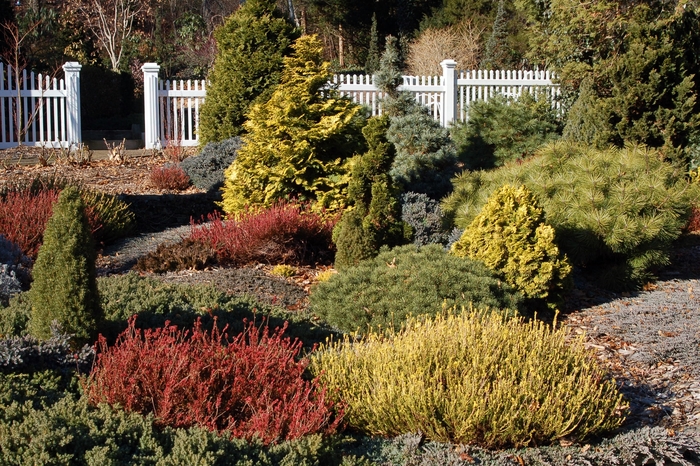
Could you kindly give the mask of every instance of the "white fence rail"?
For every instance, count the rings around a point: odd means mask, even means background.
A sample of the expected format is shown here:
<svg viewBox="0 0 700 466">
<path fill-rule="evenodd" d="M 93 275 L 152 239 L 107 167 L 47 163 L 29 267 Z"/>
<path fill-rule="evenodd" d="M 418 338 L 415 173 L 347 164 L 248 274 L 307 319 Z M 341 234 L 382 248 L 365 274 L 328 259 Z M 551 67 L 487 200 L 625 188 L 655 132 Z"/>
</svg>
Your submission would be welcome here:
<svg viewBox="0 0 700 466">
<path fill-rule="evenodd" d="M 68 147 L 81 143 L 80 92 L 80 65 L 76 62 L 69 62 L 63 65 L 65 78 L 60 80 L 25 70 L 18 76 L 10 65 L 0 63 L 0 150 L 20 145 L 54 147 Z"/>
<path fill-rule="evenodd" d="M 559 85 L 552 83 L 553 76 L 544 71 L 493 71 L 477 70 L 457 72 L 455 60 L 445 60 L 441 63 L 444 75 L 427 77 L 403 76 L 403 83 L 398 89 L 413 93 L 417 101 L 427 107 L 435 119 L 445 126 L 467 119 L 469 107 L 473 101 L 486 100 L 498 93 L 513 97 L 519 96 L 524 92 L 545 92 L 554 107 L 558 106 Z M 164 82 L 158 79 L 159 65 L 147 62 L 142 68 L 144 73 L 145 127 L 145 149 L 161 148 L 169 144 L 179 144 L 183 146 L 198 145 L 199 109 L 206 95 L 206 83 L 202 81 L 190 82 Z M 368 107 L 374 116 L 382 113 L 381 101 L 382 95 L 375 85 L 373 76 L 363 75 L 335 75 L 330 84 L 336 86 L 340 94 Z"/>
</svg>

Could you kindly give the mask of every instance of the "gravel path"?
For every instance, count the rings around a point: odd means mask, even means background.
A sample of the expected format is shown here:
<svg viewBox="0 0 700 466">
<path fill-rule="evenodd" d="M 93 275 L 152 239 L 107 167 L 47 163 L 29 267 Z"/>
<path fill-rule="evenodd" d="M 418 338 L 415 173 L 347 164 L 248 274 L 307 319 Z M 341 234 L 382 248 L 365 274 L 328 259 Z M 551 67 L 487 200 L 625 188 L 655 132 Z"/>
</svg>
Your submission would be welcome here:
<svg viewBox="0 0 700 466">
<path fill-rule="evenodd" d="M 632 413 L 629 423 L 646 425 L 653 424 L 700 433 L 700 247 L 694 237 L 690 243 L 675 249 L 671 266 L 661 273 L 660 280 L 638 293 L 617 295 L 592 288 L 577 289 L 572 294 L 582 305 L 563 317 L 562 321 L 576 333 L 586 335 L 586 344 L 611 371 L 631 403 Z"/>
</svg>

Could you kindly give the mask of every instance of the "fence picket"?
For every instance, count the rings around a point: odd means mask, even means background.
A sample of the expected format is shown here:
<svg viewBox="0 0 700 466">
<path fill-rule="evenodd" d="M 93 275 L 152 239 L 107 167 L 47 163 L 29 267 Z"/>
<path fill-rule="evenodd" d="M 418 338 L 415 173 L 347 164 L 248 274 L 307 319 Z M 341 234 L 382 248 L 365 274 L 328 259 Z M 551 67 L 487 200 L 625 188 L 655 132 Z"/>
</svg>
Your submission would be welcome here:
<svg viewBox="0 0 700 466">
<path fill-rule="evenodd" d="M 548 71 L 500 70 L 466 70 L 457 72 L 454 68 L 455 62 L 447 60 L 442 63 L 444 72 L 442 76 L 403 76 L 400 89 L 414 94 L 416 101 L 428 107 L 433 118 L 445 126 L 457 121 L 466 121 L 470 105 L 477 101 L 487 101 L 497 93 L 512 97 L 518 97 L 524 92 L 532 93 L 545 88 L 554 108 L 558 106 L 559 87 L 552 82 L 553 75 Z M 200 106 L 206 97 L 206 81 L 195 82 L 194 89 L 189 82 L 180 81 L 179 87 L 176 81 L 165 81 L 157 79 L 159 65 L 149 62 L 143 66 L 144 82 L 155 79 L 154 90 L 145 93 L 153 101 L 144 102 L 147 108 L 155 108 L 156 120 L 152 126 L 147 120 L 146 145 L 148 149 L 167 144 L 169 138 L 183 146 L 193 146 L 199 143 Z M 336 74 L 330 79 L 329 86 L 338 90 L 339 94 L 367 107 L 373 116 L 382 114 L 381 93 L 377 88 L 372 75 Z M 158 141 L 156 131 L 161 135 Z M 152 127 L 157 129 L 150 133 Z"/>
</svg>

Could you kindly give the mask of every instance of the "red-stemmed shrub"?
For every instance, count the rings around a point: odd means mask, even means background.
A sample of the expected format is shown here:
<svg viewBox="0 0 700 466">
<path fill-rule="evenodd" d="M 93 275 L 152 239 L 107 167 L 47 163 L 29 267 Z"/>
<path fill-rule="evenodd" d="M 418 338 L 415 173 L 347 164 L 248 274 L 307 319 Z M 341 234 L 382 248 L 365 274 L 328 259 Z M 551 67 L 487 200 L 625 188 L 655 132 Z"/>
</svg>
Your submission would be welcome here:
<svg viewBox="0 0 700 466">
<path fill-rule="evenodd" d="M 58 198 L 61 189 L 53 187 L 48 187 L 44 189 L 34 189 L 27 188 L 19 190 L 9 190 L 0 199 L 0 233 L 8 239 L 18 245 L 24 254 L 31 258 L 35 258 L 42 243 L 45 226 L 51 216 L 54 203 Z M 104 223 L 100 218 L 99 212 L 92 206 L 86 206 L 86 213 L 93 236 L 104 228 Z"/>
<path fill-rule="evenodd" d="M 686 229 L 687 232 L 700 232 L 700 208 L 695 206 L 691 208 L 691 213 Z"/>
<path fill-rule="evenodd" d="M 4 197 L 0 198 L 0 233 L 8 239 L 18 245 L 24 254 L 30 257 L 35 258 L 41 245 L 46 224 L 51 215 L 53 205 L 59 194 L 59 189 L 48 189 L 33 193 L 28 189 L 20 191 L 9 191 Z"/>
<path fill-rule="evenodd" d="M 246 323 L 246 330 L 232 339 L 215 327 L 210 333 L 202 330 L 198 321 L 191 332 L 180 330 L 166 322 L 163 328 L 140 330 L 135 328 L 135 318 L 131 318 L 127 331 L 121 334 L 114 346 L 108 347 L 103 336 L 98 340 L 99 354 L 93 371 L 83 385 L 89 400 L 95 404 L 102 402 L 121 405 L 125 410 L 154 414 L 157 426 L 187 427 L 198 425 L 218 432 L 229 431 L 233 437 L 250 439 L 257 437 L 267 445 L 317 432 L 329 434 L 336 432 L 342 419 L 342 406 L 332 403 L 315 381 L 305 380 L 302 376 L 308 364 L 308 359 L 297 360 L 302 343 L 282 337 L 287 325 L 270 333 L 266 325 L 259 329 L 251 322 Z"/>
<path fill-rule="evenodd" d="M 179 191 L 187 189 L 190 185 L 190 179 L 186 172 L 178 165 L 165 165 L 163 166 L 153 168 L 150 173 L 150 181 L 153 186 L 159 189 L 175 190 Z"/>
<path fill-rule="evenodd" d="M 326 218 L 307 209 L 307 205 L 282 201 L 267 209 L 244 212 L 237 219 L 224 221 L 218 214 L 209 215 L 209 224 L 192 227 L 191 238 L 209 245 L 217 253 L 217 259 L 221 264 L 243 265 L 255 262 L 296 265 L 310 264 L 332 260 L 332 231 L 337 218 Z"/>
</svg>

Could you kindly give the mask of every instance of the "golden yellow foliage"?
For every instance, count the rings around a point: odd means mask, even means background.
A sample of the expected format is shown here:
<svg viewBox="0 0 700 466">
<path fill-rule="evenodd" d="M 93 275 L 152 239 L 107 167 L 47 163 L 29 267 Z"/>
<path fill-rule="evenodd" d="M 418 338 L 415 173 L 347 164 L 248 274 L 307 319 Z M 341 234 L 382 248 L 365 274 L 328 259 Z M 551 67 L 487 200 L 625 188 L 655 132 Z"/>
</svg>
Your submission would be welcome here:
<svg viewBox="0 0 700 466">
<path fill-rule="evenodd" d="M 370 332 L 366 338 L 354 341 L 347 337 L 341 342 L 327 342 L 312 358 L 310 368 L 332 395 L 347 403 L 346 419 L 350 426 L 371 435 L 391 436 L 421 431 L 430 439 L 456 443 L 477 444 L 488 448 L 549 443 L 563 438 L 581 439 L 617 428 L 625 418 L 627 406 L 613 381 L 608 378 L 584 347 L 582 338 L 567 341 L 567 331 L 536 320 L 507 319 L 496 313 L 485 314 L 463 309 L 462 313 L 448 312 L 433 319 L 426 317 L 411 319 L 400 332 Z"/>
</svg>

